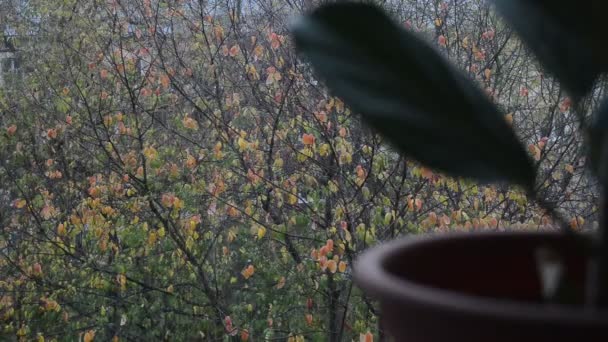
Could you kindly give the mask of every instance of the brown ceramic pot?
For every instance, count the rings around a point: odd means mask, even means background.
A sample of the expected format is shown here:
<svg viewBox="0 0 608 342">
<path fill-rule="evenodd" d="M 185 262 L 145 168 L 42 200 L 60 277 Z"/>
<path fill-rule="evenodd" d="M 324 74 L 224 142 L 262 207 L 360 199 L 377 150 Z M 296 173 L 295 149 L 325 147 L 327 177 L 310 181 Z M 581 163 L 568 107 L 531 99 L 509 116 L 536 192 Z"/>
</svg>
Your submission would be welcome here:
<svg viewBox="0 0 608 342">
<path fill-rule="evenodd" d="M 558 233 L 510 232 L 423 236 L 407 238 L 379 246 L 363 254 L 355 265 L 355 280 L 365 293 L 378 300 L 381 306 L 381 322 L 386 331 L 398 341 L 421 342 L 481 341 L 485 342 L 502 341 L 516 342 L 533 341 L 608 341 L 608 312 L 591 312 L 580 306 L 555 305 L 541 303 L 541 285 L 536 266 L 535 252 L 539 246 L 550 246 L 563 256 L 569 272 L 569 279 L 580 295 L 584 286 L 585 261 L 580 252 L 571 240 Z"/>
</svg>

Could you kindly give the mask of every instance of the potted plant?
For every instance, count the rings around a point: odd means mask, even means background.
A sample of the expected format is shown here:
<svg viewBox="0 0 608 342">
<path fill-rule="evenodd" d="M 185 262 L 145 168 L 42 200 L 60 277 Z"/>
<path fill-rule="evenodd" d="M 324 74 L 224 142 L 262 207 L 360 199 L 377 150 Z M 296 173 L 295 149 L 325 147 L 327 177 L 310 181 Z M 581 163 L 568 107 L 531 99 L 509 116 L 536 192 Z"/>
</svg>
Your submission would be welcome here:
<svg viewBox="0 0 608 342">
<path fill-rule="evenodd" d="M 361 115 L 363 119 L 401 152 L 426 165 L 452 176 L 470 178 L 485 182 L 503 182 L 519 186 L 561 225 L 563 232 L 518 232 L 445 235 L 408 238 L 382 245 L 365 253 L 355 266 L 355 281 L 366 293 L 379 300 L 382 310 L 382 321 L 388 332 L 399 341 L 567 341 L 577 339 L 588 341 L 608 341 L 608 136 L 608 99 L 588 121 L 578 109 L 581 128 L 585 133 L 591 170 L 598 179 L 603 200 L 598 204 L 600 228 L 595 235 L 572 232 L 554 207 L 538 194 L 535 166 L 499 110 L 475 84 L 452 66 L 432 47 L 414 34 L 398 26 L 376 6 L 359 3 L 337 3 L 322 6 L 297 22 L 293 27 L 296 46 L 331 90 Z M 495 0 L 496 8 L 536 55 L 547 70 L 561 82 L 578 108 L 581 100 L 589 94 L 597 78 L 608 69 L 607 46 L 604 42 L 608 30 L 599 16 L 605 14 L 604 6 L 600 1 L 582 0 L 573 5 L 559 1 L 521 0 Z"/>
</svg>

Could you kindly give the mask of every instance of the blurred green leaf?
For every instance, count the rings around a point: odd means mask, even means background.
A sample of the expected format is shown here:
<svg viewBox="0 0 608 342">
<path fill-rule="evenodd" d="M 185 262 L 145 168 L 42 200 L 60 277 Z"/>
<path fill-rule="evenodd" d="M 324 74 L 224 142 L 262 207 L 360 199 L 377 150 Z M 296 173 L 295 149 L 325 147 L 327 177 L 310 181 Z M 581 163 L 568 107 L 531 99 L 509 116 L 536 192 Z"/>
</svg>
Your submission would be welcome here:
<svg viewBox="0 0 608 342">
<path fill-rule="evenodd" d="M 310 62 L 331 90 L 362 115 L 365 120 L 404 153 L 423 163 L 453 176 L 469 177 L 484 181 L 510 181 L 530 188 L 534 182 L 535 172 L 532 163 L 503 116 L 482 91 L 460 72 L 456 70 L 428 44 L 413 34 L 398 27 L 386 14 L 372 5 L 352 3 L 325 5 L 295 24 L 293 28 L 297 48 Z"/>
<path fill-rule="evenodd" d="M 518 33 L 522 39 L 535 54 L 546 69 L 558 78 L 575 99 L 584 96 L 591 88 L 595 80 L 601 72 L 606 71 L 608 46 L 604 43 L 608 29 L 605 24 L 605 15 L 608 5 L 603 1 L 584 0 L 574 3 L 570 1 L 557 0 L 494 0 L 498 11 Z"/>
</svg>

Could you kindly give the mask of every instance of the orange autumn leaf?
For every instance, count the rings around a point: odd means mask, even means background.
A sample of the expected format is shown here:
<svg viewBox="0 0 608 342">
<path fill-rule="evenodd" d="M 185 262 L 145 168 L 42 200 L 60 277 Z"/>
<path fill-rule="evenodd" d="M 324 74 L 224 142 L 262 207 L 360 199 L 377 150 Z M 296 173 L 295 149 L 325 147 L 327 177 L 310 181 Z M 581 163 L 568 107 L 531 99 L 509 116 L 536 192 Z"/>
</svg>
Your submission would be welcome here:
<svg viewBox="0 0 608 342">
<path fill-rule="evenodd" d="M 541 138 L 537 144 L 538 144 L 538 146 L 541 150 L 545 147 L 548 140 L 548 138 L 546 137 L 542 137 L 544 138 Z"/>
<path fill-rule="evenodd" d="M 423 205 L 423 201 L 421 199 L 417 198 L 414 200 L 414 204 L 417 211 L 420 211 L 421 210 Z"/>
<path fill-rule="evenodd" d="M 327 122 L 327 115 L 325 111 L 319 111 L 314 113 L 315 118 L 321 122 Z"/>
<path fill-rule="evenodd" d="M 318 258 L 319 265 L 322 271 L 324 271 L 328 268 L 327 267 L 328 260 L 326 256 L 322 256 Z"/>
<path fill-rule="evenodd" d="M 20 209 L 24 208 L 27 203 L 25 199 L 18 199 L 13 202 L 13 206 L 18 209 Z"/>
<path fill-rule="evenodd" d="M 35 263 L 32 267 L 33 274 L 36 276 L 41 276 L 42 274 L 42 267 L 40 263 Z"/>
<path fill-rule="evenodd" d="M 229 55 L 232 57 L 236 57 L 238 54 L 240 50 L 238 46 L 236 45 L 235 45 L 231 47 L 229 51 Z"/>
<path fill-rule="evenodd" d="M 249 279 L 250 277 L 254 275 L 255 270 L 253 265 L 250 265 L 244 269 L 241 273 L 242 275 L 245 279 Z"/>
<path fill-rule="evenodd" d="M 535 144 L 530 144 L 528 147 L 528 148 L 530 152 L 534 157 L 535 160 L 538 161 L 541 159 L 541 149 Z"/>
<path fill-rule="evenodd" d="M 360 342 L 373 342 L 373 335 L 372 333 L 368 331 L 366 334 L 360 334 Z"/>
<path fill-rule="evenodd" d="M 247 329 L 243 329 L 241 332 L 241 341 L 248 341 L 249 337 L 249 333 Z"/>
<path fill-rule="evenodd" d="M 314 135 L 310 134 L 303 134 L 302 139 L 303 144 L 306 145 L 313 145 L 315 141 L 315 139 Z"/>
<path fill-rule="evenodd" d="M 445 36 L 444 35 L 440 35 L 438 38 L 438 44 L 443 47 L 445 47 L 447 44 L 447 40 Z"/>
<path fill-rule="evenodd" d="M 580 216 L 576 216 L 578 217 L 573 217 L 570 222 L 570 227 L 575 230 L 581 229 L 583 226 L 585 222 L 584 218 Z"/>
<path fill-rule="evenodd" d="M 238 217 L 239 215 L 239 211 L 233 206 L 229 206 L 227 209 L 227 214 L 231 217 Z"/>
<path fill-rule="evenodd" d="M 253 51 L 254 57 L 256 60 L 263 57 L 264 52 L 264 48 L 261 45 L 257 45 L 254 49 Z"/>
<path fill-rule="evenodd" d="M 360 165 L 357 165 L 356 170 L 355 169 L 358 178 L 362 179 L 365 178 L 366 174 L 366 172 L 364 168 Z"/>
<path fill-rule="evenodd" d="M 281 45 L 282 41 L 284 38 L 280 35 L 277 34 L 273 32 L 269 34 L 269 39 L 271 43 L 271 47 L 273 50 L 277 50 Z"/>
<path fill-rule="evenodd" d="M 270 85 L 281 80 L 282 78 L 282 76 L 280 72 L 275 69 L 277 68 L 270 66 L 272 67 L 268 67 L 266 71 L 267 71 L 268 76 L 266 80 L 266 85 Z"/>
<path fill-rule="evenodd" d="M 428 219 L 430 224 L 435 225 L 438 221 L 438 217 L 436 213 L 434 212 L 430 212 L 429 215 Z"/>
<path fill-rule="evenodd" d="M 446 214 L 442 215 L 440 222 L 443 225 L 448 226 L 451 222 L 450 218 L 446 215 L 444 215 Z"/>
<path fill-rule="evenodd" d="M 334 247 L 334 243 L 333 239 L 329 239 L 326 241 L 326 245 L 324 245 L 328 248 L 326 249 L 330 252 L 333 252 Z"/>
<path fill-rule="evenodd" d="M 66 233 L 66 229 L 64 224 L 62 223 L 60 223 L 57 228 L 57 234 L 60 236 L 64 236 Z"/>
<path fill-rule="evenodd" d="M 160 78 L 161 85 L 166 89 L 170 86 L 170 79 L 168 75 L 162 75 Z"/>
<path fill-rule="evenodd" d="M 214 27 L 214 34 L 217 41 L 221 41 L 224 37 L 224 31 L 222 27 L 218 25 Z"/>
<path fill-rule="evenodd" d="M 486 80 L 489 80 L 492 74 L 492 73 L 491 69 L 487 68 L 484 71 L 484 75 Z"/>
<path fill-rule="evenodd" d="M 182 125 L 183 123 L 184 127 L 192 130 L 196 130 L 198 129 L 198 125 L 197 121 L 192 118 L 188 116 L 187 116 L 182 120 Z"/>
<path fill-rule="evenodd" d="M 493 30 L 487 30 L 489 31 L 485 31 L 482 35 L 482 38 L 486 40 L 491 40 L 493 39 L 495 35 L 495 31 Z"/>
<path fill-rule="evenodd" d="M 337 265 L 336 261 L 332 259 L 332 260 L 327 261 L 327 263 L 326 265 L 328 270 L 332 273 L 336 273 L 337 269 Z"/>
<path fill-rule="evenodd" d="M 95 331 L 93 330 L 88 330 L 84 335 L 83 341 L 86 342 L 90 342 L 94 341 L 95 333 Z"/>
<path fill-rule="evenodd" d="M 57 136 L 57 130 L 55 129 L 48 129 L 47 132 L 47 137 L 50 139 L 55 139 Z"/>
<path fill-rule="evenodd" d="M 197 161 L 192 155 L 188 155 L 186 161 L 186 166 L 188 169 L 192 169 L 197 165 Z"/>
<path fill-rule="evenodd" d="M 559 108 L 562 113 L 567 112 L 570 108 L 572 104 L 572 100 L 568 97 L 567 97 L 560 103 Z"/>
<path fill-rule="evenodd" d="M 568 173 L 573 174 L 574 172 L 574 166 L 570 164 L 566 164 L 565 169 Z"/>
<path fill-rule="evenodd" d="M 310 252 L 311 259 L 316 260 L 318 260 L 319 254 L 319 253 L 316 249 L 312 249 L 311 254 Z"/>
<path fill-rule="evenodd" d="M 7 129 L 7 133 L 9 136 L 13 136 L 15 133 L 17 129 L 17 126 L 14 124 L 10 126 Z"/>
<path fill-rule="evenodd" d="M 421 170 L 420 175 L 421 173 L 421 177 L 430 180 L 432 180 L 434 176 L 434 174 L 432 170 L 428 168 L 423 167 Z"/>
<path fill-rule="evenodd" d="M 306 322 L 308 326 L 312 326 L 313 322 L 313 318 L 312 314 L 306 314 L 305 316 Z"/>
<path fill-rule="evenodd" d="M 174 195 L 170 193 L 166 193 L 161 196 L 161 202 L 163 206 L 169 208 L 173 206 L 176 198 L 175 195 Z"/>
<path fill-rule="evenodd" d="M 286 282 L 286 280 L 284 276 L 282 276 L 279 280 L 276 286 L 277 289 L 280 289 L 284 287 Z"/>
</svg>

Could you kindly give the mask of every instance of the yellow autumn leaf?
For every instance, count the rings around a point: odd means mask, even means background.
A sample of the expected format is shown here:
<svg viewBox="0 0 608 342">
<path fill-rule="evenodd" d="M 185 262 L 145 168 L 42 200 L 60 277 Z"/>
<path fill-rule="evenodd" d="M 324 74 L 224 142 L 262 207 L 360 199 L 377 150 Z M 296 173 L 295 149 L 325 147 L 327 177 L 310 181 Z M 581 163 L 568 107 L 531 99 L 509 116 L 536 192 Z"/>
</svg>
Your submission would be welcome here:
<svg viewBox="0 0 608 342">
<path fill-rule="evenodd" d="M 266 228 L 262 226 L 260 226 L 257 230 L 257 238 L 260 239 L 261 239 L 265 236 L 266 232 Z"/>
<path fill-rule="evenodd" d="M 239 137 L 237 141 L 237 144 L 239 148 L 240 152 L 242 152 L 247 150 L 249 146 L 249 144 L 246 140 L 241 137 Z"/>
<path fill-rule="evenodd" d="M 351 233 L 347 230 L 344 230 L 344 239 L 345 241 L 350 242 L 352 239 Z"/>
<path fill-rule="evenodd" d="M 14 206 L 18 209 L 21 209 L 25 207 L 26 203 L 27 203 L 25 199 L 19 199 L 14 202 Z"/>
<path fill-rule="evenodd" d="M 574 169 L 573 165 L 569 164 L 568 163 L 565 167 L 565 169 L 568 173 L 572 174 L 574 173 Z"/>
<path fill-rule="evenodd" d="M 121 291 L 127 290 L 126 289 L 126 280 L 127 280 L 125 275 L 123 274 L 118 274 L 116 278 L 117 281 L 120 286 Z M 93 333 L 94 335 L 94 332 Z"/>
<path fill-rule="evenodd" d="M 246 66 L 246 72 L 252 79 L 257 80 L 259 79 L 259 74 L 257 70 L 254 65 L 248 64 Z"/>
<path fill-rule="evenodd" d="M 152 246 L 156 243 L 157 239 L 157 232 L 153 230 L 151 231 L 150 232 L 148 238 L 148 246 Z"/>
<path fill-rule="evenodd" d="M 156 160 L 158 153 L 156 149 L 154 147 L 150 146 L 145 148 L 144 149 L 143 153 L 146 158 L 152 161 Z"/>
<path fill-rule="evenodd" d="M 233 242 L 236 238 L 237 236 L 235 232 L 233 231 L 229 231 L 228 234 L 227 238 L 229 243 Z"/>
<path fill-rule="evenodd" d="M 461 42 L 463 48 L 467 49 L 469 45 L 469 38 L 468 36 L 466 37 L 462 40 L 462 44 Z"/>
<path fill-rule="evenodd" d="M 173 203 L 173 207 L 175 210 L 179 210 L 183 208 L 184 206 L 184 201 L 180 199 L 177 197 L 176 196 Z"/>
</svg>

